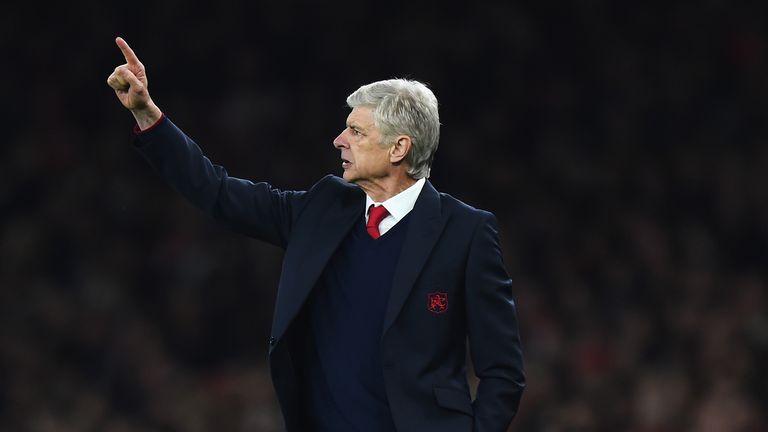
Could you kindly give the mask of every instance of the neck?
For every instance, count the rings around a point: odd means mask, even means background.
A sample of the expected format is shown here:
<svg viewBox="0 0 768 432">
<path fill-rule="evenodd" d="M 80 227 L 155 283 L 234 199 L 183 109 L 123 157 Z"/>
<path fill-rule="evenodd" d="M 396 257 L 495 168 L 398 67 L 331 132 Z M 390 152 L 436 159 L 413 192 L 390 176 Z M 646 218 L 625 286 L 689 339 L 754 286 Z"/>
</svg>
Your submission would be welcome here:
<svg viewBox="0 0 768 432">
<path fill-rule="evenodd" d="M 358 182 L 358 184 L 365 192 L 369 196 L 376 202 L 383 202 L 405 190 L 417 182 L 417 180 L 405 175 L 400 175 L 362 181 Z"/>
</svg>

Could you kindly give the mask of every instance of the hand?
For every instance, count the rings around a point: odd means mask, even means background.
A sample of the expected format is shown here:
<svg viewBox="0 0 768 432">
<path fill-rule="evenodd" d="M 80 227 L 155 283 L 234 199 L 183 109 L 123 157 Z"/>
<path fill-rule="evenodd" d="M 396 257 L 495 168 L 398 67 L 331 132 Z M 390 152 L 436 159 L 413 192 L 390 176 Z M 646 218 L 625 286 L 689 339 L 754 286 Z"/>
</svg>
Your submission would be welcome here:
<svg viewBox="0 0 768 432">
<path fill-rule="evenodd" d="M 107 83 L 115 92 L 122 105 L 131 111 L 142 129 L 148 127 L 160 118 L 162 114 L 150 97 L 148 90 L 148 82 L 144 66 L 124 39 L 117 37 L 115 42 L 124 55 L 126 63 L 115 68 L 114 72 L 107 78 Z"/>
</svg>

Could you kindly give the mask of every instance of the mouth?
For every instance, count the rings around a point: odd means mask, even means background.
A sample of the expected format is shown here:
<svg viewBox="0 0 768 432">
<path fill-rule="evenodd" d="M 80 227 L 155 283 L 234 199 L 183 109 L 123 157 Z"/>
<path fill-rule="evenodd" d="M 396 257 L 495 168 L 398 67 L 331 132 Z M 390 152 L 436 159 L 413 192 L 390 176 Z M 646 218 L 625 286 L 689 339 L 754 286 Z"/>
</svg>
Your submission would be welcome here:
<svg viewBox="0 0 768 432">
<path fill-rule="evenodd" d="M 348 160 L 343 158 L 341 159 L 342 163 L 342 168 L 345 169 L 349 168 L 350 167 L 352 163 Z"/>
</svg>

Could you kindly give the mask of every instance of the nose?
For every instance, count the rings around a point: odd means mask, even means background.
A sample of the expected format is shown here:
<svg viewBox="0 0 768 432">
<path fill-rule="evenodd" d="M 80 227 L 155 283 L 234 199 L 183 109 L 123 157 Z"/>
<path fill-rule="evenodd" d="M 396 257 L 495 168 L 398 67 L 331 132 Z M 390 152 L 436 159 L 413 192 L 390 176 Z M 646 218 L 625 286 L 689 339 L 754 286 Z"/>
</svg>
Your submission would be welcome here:
<svg viewBox="0 0 768 432">
<path fill-rule="evenodd" d="M 346 139 L 344 131 L 342 131 L 333 141 L 333 145 L 336 149 L 347 148 L 349 147 L 348 142 Z"/>
</svg>

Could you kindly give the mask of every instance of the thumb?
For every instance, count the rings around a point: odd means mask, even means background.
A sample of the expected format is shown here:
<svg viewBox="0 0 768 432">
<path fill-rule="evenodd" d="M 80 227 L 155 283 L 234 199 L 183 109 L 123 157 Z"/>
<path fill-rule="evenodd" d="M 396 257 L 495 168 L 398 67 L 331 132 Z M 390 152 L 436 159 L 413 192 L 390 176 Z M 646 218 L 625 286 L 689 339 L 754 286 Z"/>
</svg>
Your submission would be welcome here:
<svg viewBox="0 0 768 432">
<path fill-rule="evenodd" d="M 123 79 L 130 86 L 130 90 L 139 93 L 144 91 L 145 87 L 143 83 L 137 78 L 135 74 L 126 68 L 120 68 L 115 72 L 118 77 Z"/>
</svg>

